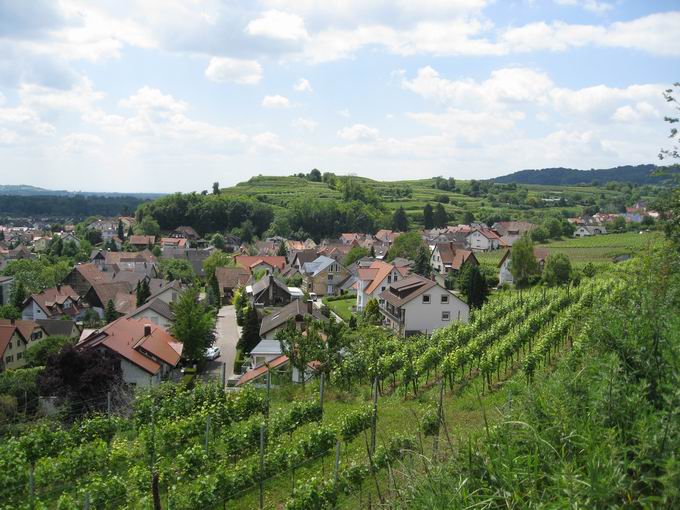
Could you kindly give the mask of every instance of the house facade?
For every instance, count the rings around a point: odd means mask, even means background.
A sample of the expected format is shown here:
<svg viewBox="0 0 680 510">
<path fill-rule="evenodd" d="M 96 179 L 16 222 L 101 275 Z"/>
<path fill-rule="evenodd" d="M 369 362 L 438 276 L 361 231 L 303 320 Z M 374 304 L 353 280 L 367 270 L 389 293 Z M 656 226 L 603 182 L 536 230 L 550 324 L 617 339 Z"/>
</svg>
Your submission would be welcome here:
<svg viewBox="0 0 680 510">
<path fill-rule="evenodd" d="M 44 339 L 47 335 L 44 329 L 36 321 L 18 320 L 0 319 L 0 372 L 9 369 L 20 368 L 25 365 L 24 355 L 27 348 L 31 345 Z"/>
<path fill-rule="evenodd" d="M 452 293 L 432 280 L 416 275 L 412 275 L 402 280 L 392 284 L 380 294 L 380 311 L 385 319 L 385 324 L 397 334 L 401 336 L 408 336 L 416 334 L 431 334 L 434 330 L 447 326 L 456 321 L 467 322 L 469 317 L 469 309 L 468 305 Z"/>
<path fill-rule="evenodd" d="M 435 244 L 430 257 L 430 263 L 434 271 L 444 276 L 451 272 L 459 272 L 466 264 L 471 265 L 479 265 L 479 264 L 473 252 L 462 247 L 452 242 L 440 243 Z"/>
<path fill-rule="evenodd" d="M 160 326 L 151 323 L 146 319 L 139 319 L 128 317 L 122 317 L 102 328 L 97 330 L 84 332 L 75 349 L 84 350 L 93 349 L 105 355 L 117 359 L 120 365 L 124 382 L 132 386 L 148 387 L 157 385 L 162 381 L 167 379 L 180 361 L 183 345 Z"/>
<path fill-rule="evenodd" d="M 358 311 L 362 311 L 368 302 L 372 299 L 378 299 L 380 293 L 386 290 L 387 286 L 402 279 L 409 274 L 410 270 L 408 266 L 398 266 L 392 263 L 387 263 L 381 260 L 375 260 L 367 267 L 359 267 L 357 271 L 357 295 L 356 307 Z"/>
<path fill-rule="evenodd" d="M 577 228 L 574 232 L 573 237 L 585 237 L 597 235 L 602 235 L 607 233 L 605 226 L 594 226 L 582 225 Z"/>
<path fill-rule="evenodd" d="M 320 296 L 333 295 L 338 292 L 341 286 L 350 276 L 349 271 L 341 264 L 332 258 L 325 256 L 321 256 L 316 259 L 303 265 L 303 283 L 304 289 L 309 293 L 314 293 Z"/>
</svg>

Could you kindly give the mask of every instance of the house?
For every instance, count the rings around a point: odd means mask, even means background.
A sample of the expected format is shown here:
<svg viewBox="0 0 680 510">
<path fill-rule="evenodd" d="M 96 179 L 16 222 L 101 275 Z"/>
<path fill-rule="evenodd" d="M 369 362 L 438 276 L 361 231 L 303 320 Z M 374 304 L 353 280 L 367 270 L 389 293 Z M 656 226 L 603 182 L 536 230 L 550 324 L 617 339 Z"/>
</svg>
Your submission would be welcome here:
<svg viewBox="0 0 680 510">
<path fill-rule="evenodd" d="M 167 330 L 172 324 L 173 320 L 173 316 L 170 304 L 162 299 L 158 298 L 149 299 L 146 303 L 127 314 L 127 317 L 135 319 L 143 319 L 151 322 Z"/>
<path fill-rule="evenodd" d="M 86 308 L 85 304 L 81 302 L 81 298 L 73 288 L 68 285 L 56 285 L 58 286 L 46 289 L 39 293 L 30 295 L 25 301 L 21 311 L 23 320 L 52 319 L 68 318 L 77 319 L 81 318 Z"/>
<path fill-rule="evenodd" d="M 129 385 L 147 387 L 157 385 L 163 380 L 167 379 L 180 360 L 183 348 L 182 343 L 175 339 L 163 328 L 143 318 L 122 317 L 100 329 L 85 333 L 77 344 L 75 349 L 84 350 L 94 349 L 118 360 L 122 371 L 123 380 Z"/>
<path fill-rule="evenodd" d="M 133 247 L 139 250 L 147 249 L 155 244 L 155 236 L 151 235 L 133 235 L 128 237 L 128 243 Z"/>
<path fill-rule="evenodd" d="M 466 236 L 466 246 L 473 251 L 487 251 L 496 250 L 502 247 L 506 247 L 507 243 L 496 232 L 491 229 L 485 228 L 476 228 Z"/>
<path fill-rule="evenodd" d="M 203 277 L 205 274 L 203 266 L 203 262 L 210 256 L 212 250 L 200 248 L 185 248 L 165 247 L 161 249 L 164 258 L 181 259 L 187 260 L 191 265 L 194 272 L 197 276 Z"/>
<path fill-rule="evenodd" d="M 47 335 L 44 329 L 37 323 L 33 321 L 19 320 L 0 319 L 0 372 L 9 369 L 19 368 L 25 365 L 24 355 L 28 346 L 45 338 Z"/>
<path fill-rule="evenodd" d="M 190 226 L 178 226 L 170 235 L 170 237 L 178 238 L 182 238 L 190 240 L 196 240 L 200 239 L 200 237 L 196 230 Z"/>
<path fill-rule="evenodd" d="M 289 254 L 304 250 L 305 248 L 304 243 L 303 241 L 295 240 L 286 240 L 284 243 L 285 247 Z"/>
<path fill-rule="evenodd" d="M 282 256 L 259 256 L 237 255 L 234 258 L 235 263 L 240 266 L 249 269 L 251 273 L 263 270 L 270 274 L 276 270 L 282 272 L 286 265 L 286 258 Z"/>
<path fill-rule="evenodd" d="M 161 249 L 166 247 L 179 248 L 185 248 L 187 245 L 187 239 L 183 238 L 163 237 L 165 238 L 161 238 L 160 243 Z"/>
<path fill-rule="evenodd" d="M 281 346 L 279 341 L 274 339 L 269 340 L 265 339 L 260 341 L 251 351 L 249 355 L 251 359 L 251 364 L 253 368 L 261 366 L 265 363 L 269 363 L 275 359 L 282 355 Z"/>
<path fill-rule="evenodd" d="M 185 288 L 179 280 L 166 281 L 161 279 L 148 279 L 149 289 L 151 293 L 146 301 L 151 301 L 158 298 L 168 304 L 176 302 Z M 135 285 L 135 291 L 136 289 L 136 283 Z"/>
<path fill-rule="evenodd" d="M 109 301 L 113 302 L 116 312 L 120 314 L 126 314 L 136 308 L 136 295 L 132 290 L 129 282 L 123 281 L 107 281 L 94 283 L 90 289 L 84 297 L 85 301 L 102 316 Z"/>
<path fill-rule="evenodd" d="M 606 234 L 607 232 L 605 226 L 592 226 L 582 225 L 577 228 L 574 232 L 573 237 L 584 237 L 598 235 Z"/>
<path fill-rule="evenodd" d="M 79 296 L 84 297 L 89 291 L 94 283 L 110 281 L 110 273 L 103 272 L 93 263 L 77 264 L 65 278 L 63 284 L 71 287 Z"/>
<path fill-rule="evenodd" d="M 317 249 L 317 254 L 320 256 L 325 256 L 333 259 L 337 261 L 342 261 L 353 247 L 358 246 L 358 244 L 354 242 L 350 244 L 344 244 L 335 240 L 331 241 L 325 240 Z"/>
<path fill-rule="evenodd" d="M 503 221 L 494 223 L 491 228 L 496 231 L 507 244 L 508 246 L 512 246 L 513 243 L 525 234 L 530 232 L 537 227 L 536 225 L 528 222 L 520 221 Z"/>
<path fill-rule="evenodd" d="M 80 247 L 80 241 L 76 235 L 72 232 L 62 232 L 60 235 L 63 243 L 72 242 L 78 247 Z"/>
<path fill-rule="evenodd" d="M 304 264 L 308 262 L 312 262 L 318 257 L 317 250 L 314 248 L 310 249 L 306 249 L 296 252 L 293 256 L 291 262 L 291 266 L 296 268 L 298 271 L 302 272 L 302 268 Z"/>
<path fill-rule="evenodd" d="M 465 249 L 451 242 L 447 243 L 439 243 L 434 246 L 430 259 L 430 263 L 434 271 L 444 276 L 451 272 L 459 272 L 466 264 L 475 266 L 479 264 L 473 252 Z"/>
<path fill-rule="evenodd" d="M 37 237 L 33 239 L 33 252 L 44 252 L 48 249 L 52 239 L 47 237 Z"/>
<path fill-rule="evenodd" d="M 513 284 L 514 280 L 513 276 L 510 270 L 511 250 L 507 250 L 498 264 L 499 270 L 499 285 L 508 284 Z M 542 272 L 546 260 L 549 253 L 547 249 L 539 248 L 534 248 L 533 250 L 534 256 L 539 266 L 540 271 Z"/>
<path fill-rule="evenodd" d="M 331 295 L 335 294 L 341 285 L 350 275 L 349 271 L 337 261 L 332 258 L 321 255 L 313 261 L 305 263 L 302 270 L 305 290 L 310 293 L 315 293 L 320 296 Z"/>
<path fill-rule="evenodd" d="M 238 387 L 259 380 L 270 371 L 280 371 L 285 368 L 286 368 L 289 363 L 289 358 L 284 355 L 280 355 L 267 362 L 253 368 L 241 376 L 236 384 Z"/>
<path fill-rule="evenodd" d="M 346 244 L 359 243 L 365 239 L 365 234 L 355 233 L 342 233 L 339 239 L 342 244 Z"/>
<path fill-rule="evenodd" d="M 412 275 L 389 285 L 387 289 L 380 294 L 380 312 L 384 316 L 386 324 L 396 333 L 401 336 L 409 336 L 415 334 L 430 334 L 436 329 L 448 326 L 453 321 L 467 322 L 469 314 L 469 309 L 468 305 L 452 293 L 432 280 L 416 275 Z"/>
<path fill-rule="evenodd" d="M 390 245 L 394 242 L 394 241 L 400 234 L 400 233 L 385 229 L 382 229 L 377 231 L 374 237 L 379 241 Z"/>
<path fill-rule="evenodd" d="M 275 340 L 276 334 L 281 330 L 285 328 L 290 319 L 298 330 L 304 330 L 305 326 L 305 319 L 309 318 L 321 321 L 329 320 L 321 314 L 320 310 L 313 306 L 313 302 L 296 299 L 285 306 L 281 308 L 274 308 L 270 314 L 264 315 L 261 322 L 260 331 L 260 338 L 263 340 Z"/>
<path fill-rule="evenodd" d="M 410 269 L 408 265 L 396 265 L 393 263 L 387 263 L 381 260 L 376 260 L 371 262 L 368 266 L 358 267 L 357 272 L 357 296 L 356 307 L 358 311 L 362 311 L 370 299 L 378 299 L 379 294 L 386 290 L 387 286 L 404 278 L 410 273 Z"/>
<path fill-rule="evenodd" d="M 271 274 L 267 274 L 258 281 L 249 286 L 249 294 L 254 306 L 274 307 L 278 306 L 282 306 L 290 303 L 293 298 L 286 284 Z"/>
<path fill-rule="evenodd" d="M 92 261 L 103 271 L 110 271 L 114 272 L 125 271 L 135 272 L 145 276 L 154 277 L 158 276 L 157 264 L 157 260 L 153 253 L 145 247 L 143 250 L 136 252 L 121 252 L 103 251 L 103 261 L 100 255 L 96 255 Z"/>
<path fill-rule="evenodd" d="M 11 299 L 11 293 L 14 282 L 14 277 L 8 276 L 0 276 L 0 305 L 3 305 L 9 303 Z"/>
<path fill-rule="evenodd" d="M 221 298 L 226 301 L 230 302 L 235 290 L 239 287 L 245 285 L 250 279 L 251 275 L 249 270 L 241 266 L 235 266 L 233 267 L 218 267 L 215 272 L 215 274 L 220 290 Z"/>
<path fill-rule="evenodd" d="M 224 247 L 224 251 L 228 253 L 233 253 L 239 250 L 240 245 L 241 247 L 242 242 L 240 238 L 232 234 L 225 234 L 224 237 L 225 246 Z"/>
<path fill-rule="evenodd" d="M 78 338 L 81 333 L 81 329 L 75 321 L 62 319 L 36 319 L 35 321 L 45 332 L 47 337 L 54 336 L 64 336 L 74 338 Z"/>
</svg>

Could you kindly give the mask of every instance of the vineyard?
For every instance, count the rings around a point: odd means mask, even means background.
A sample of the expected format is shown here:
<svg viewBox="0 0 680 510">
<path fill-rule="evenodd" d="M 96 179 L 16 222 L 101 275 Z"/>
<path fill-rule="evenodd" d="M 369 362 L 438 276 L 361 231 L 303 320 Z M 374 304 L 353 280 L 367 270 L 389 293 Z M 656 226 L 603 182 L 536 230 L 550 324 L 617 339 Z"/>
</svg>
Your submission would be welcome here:
<svg viewBox="0 0 680 510">
<path fill-rule="evenodd" d="M 514 377 L 530 384 L 536 373 L 563 354 L 580 348 L 594 300 L 615 299 L 621 288 L 610 278 L 586 279 L 577 287 L 503 293 L 475 313 L 469 324 L 455 324 L 428 337 L 396 338 L 377 328 L 357 331 L 359 338 L 328 378 L 299 387 L 272 386 L 225 393 L 219 386 L 204 384 L 191 389 L 169 383 L 138 395 L 128 410 L 89 417 L 61 427 L 53 421 L 37 423 L 0 444 L 0 508 L 258 508 L 355 508 L 386 499 L 395 483 L 394 465 L 416 462 L 417 453 L 446 455 L 445 449 L 488 421 L 484 406 L 503 406 L 508 397 L 503 391 L 504 382 Z"/>
</svg>

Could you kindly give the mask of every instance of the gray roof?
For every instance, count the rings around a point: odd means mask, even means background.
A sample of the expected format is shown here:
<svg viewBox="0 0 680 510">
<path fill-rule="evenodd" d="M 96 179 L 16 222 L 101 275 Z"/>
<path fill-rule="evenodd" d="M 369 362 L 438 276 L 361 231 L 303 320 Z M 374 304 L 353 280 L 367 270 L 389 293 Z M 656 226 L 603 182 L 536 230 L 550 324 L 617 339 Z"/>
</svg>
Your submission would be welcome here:
<svg viewBox="0 0 680 510">
<path fill-rule="evenodd" d="M 258 354 L 259 355 L 278 355 L 282 354 L 281 346 L 279 340 L 262 340 L 251 350 L 250 355 Z"/>
<path fill-rule="evenodd" d="M 34 321 L 39 324 L 44 329 L 48 336 L 71 336 L 74 330 L 75 322 L 71 320 L 53 319 L 38 319 Z"/>
<path fill-rule="evenodd" d="M 253 296 L 257 296 L 269 288 L 271 281 L 287 293 L 289 293 L 287 285 L 271 275 L 267 274 L 258 281 L 252 284 L 252 292 Z"/>
<path fill-rule="evenodd" d="M 337 261 L 326 256 L 321 255 L 313 261 L 305 263 L 303 266 L 303 271 L 308 274 L 315 276 L 326 268 Z"/>
<path fill-rule="evenodd" d="M 159 298 L 157 298 L 149 301 L 143 305 L 132 311 L 129 315 L 135 316 L 147 310 L 151 310 L 168 319 L 172 319 L 172 311 L 170 305 L 164 301 Z"/>
<path fill-rule="evenodd" d="M 261 336 L 285 324 L 290 319 L 300 315 L 304 317 L 310 316 L 317 320 L 327 320 L 316 307 L 310 305 L 311 303 L 304 302 L 300 299 L 296 299 L 287 305 L 281 308 L 277 308 L 273 309 L 271 314 L 263 316 L 261 324 L 260 331 Z M 310 307 L 312 311 L 308 311 Z"/>
</svg>

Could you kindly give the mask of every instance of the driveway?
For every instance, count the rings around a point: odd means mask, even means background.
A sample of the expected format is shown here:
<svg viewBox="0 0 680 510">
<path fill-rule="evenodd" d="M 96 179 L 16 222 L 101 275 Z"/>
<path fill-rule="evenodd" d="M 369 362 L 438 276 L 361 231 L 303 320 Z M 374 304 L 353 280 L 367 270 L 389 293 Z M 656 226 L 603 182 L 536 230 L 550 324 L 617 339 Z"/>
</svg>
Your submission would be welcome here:
<svg viewBox="0 0 680 510">
<path fill-rule="evenodd" d="M 225 369 L 226 373 L 225 380 L 227 380 L 233 375 L 233 371 L 236 354 L 236 346 L 240 336 L 240 332 L 236 322 L 236 317 L 234 305 L 227 305 L 219 309 L 216 325 L 216 339 L 214 345 L 220 348 L 221 354 L 216 360 L 208 361 L 206 367 L 206 374 L 211 378 L 221 380 L 222 374 L 222 363 L 226 364 Z"/>
</svg>

